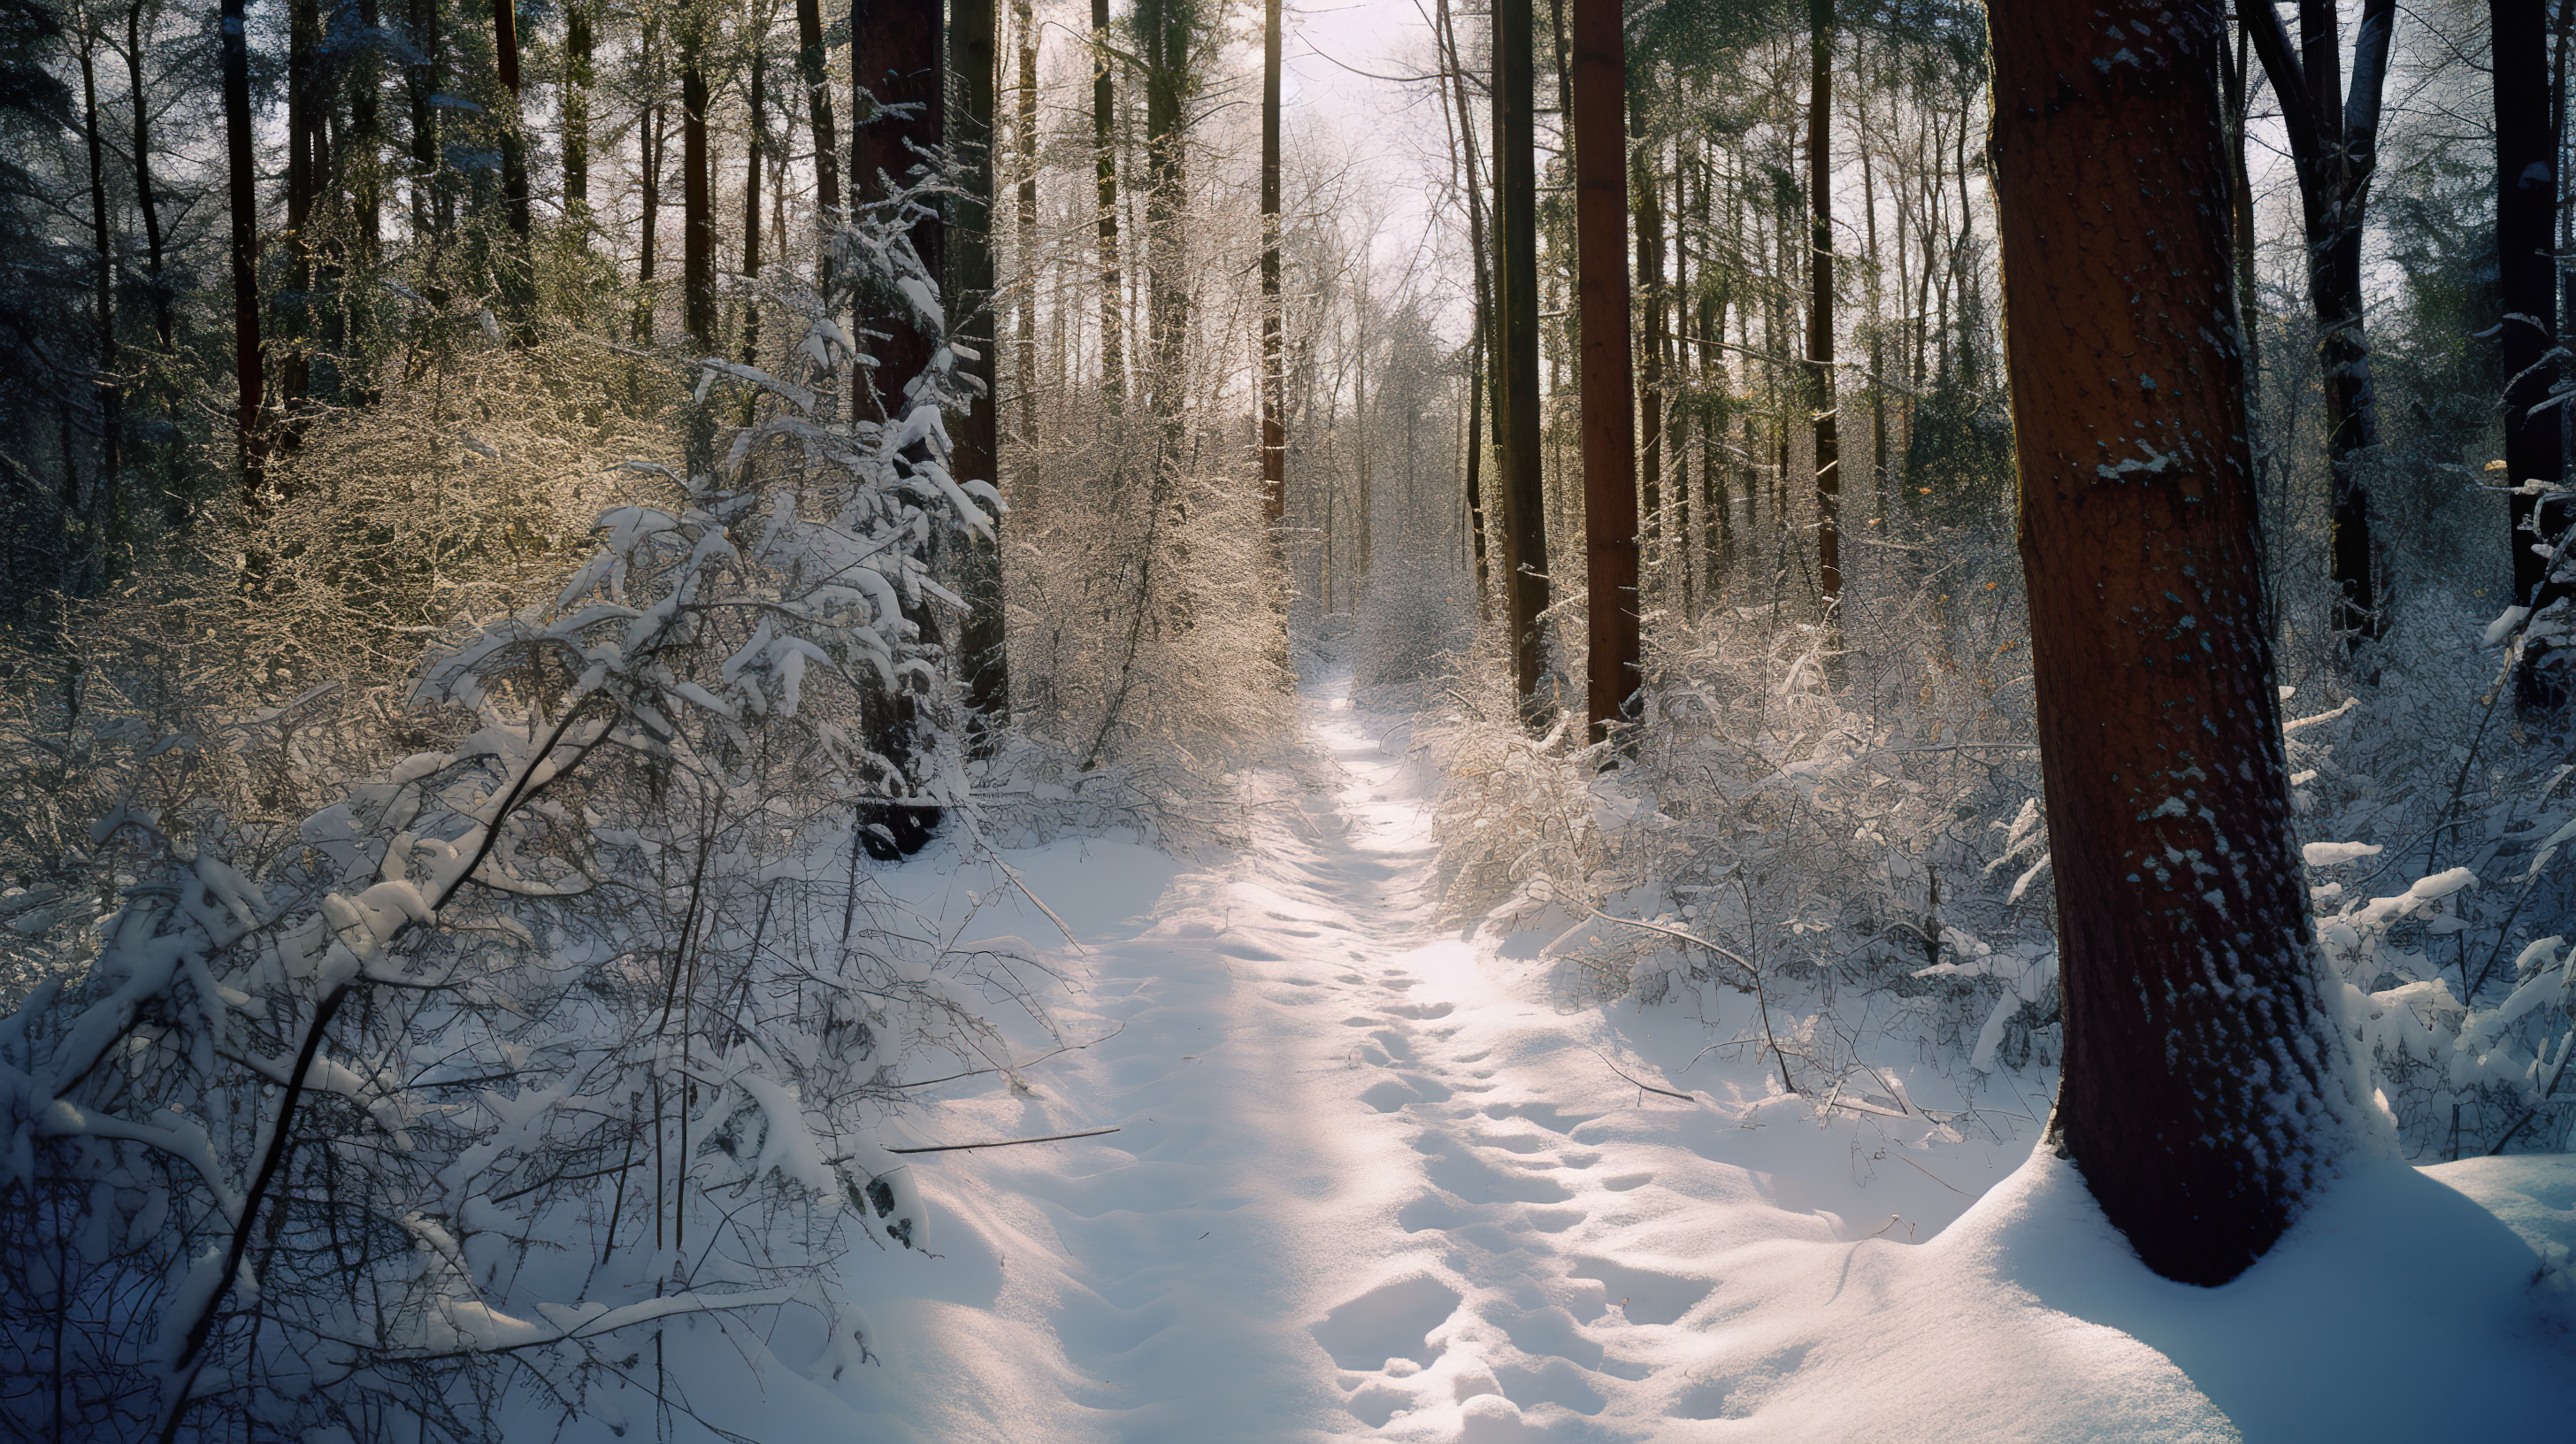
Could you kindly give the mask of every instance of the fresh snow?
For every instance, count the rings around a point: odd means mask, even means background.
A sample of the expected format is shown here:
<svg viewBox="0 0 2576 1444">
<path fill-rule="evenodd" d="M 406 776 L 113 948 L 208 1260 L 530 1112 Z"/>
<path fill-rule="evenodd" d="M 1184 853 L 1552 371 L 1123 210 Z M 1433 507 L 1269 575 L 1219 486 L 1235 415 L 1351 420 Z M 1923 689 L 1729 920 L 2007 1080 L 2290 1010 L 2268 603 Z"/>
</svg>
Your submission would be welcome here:
<svg viewBox="0 0 2576 1444">
<path fill-rule="evenodd" d="M 2033 1146 L 2045 1098 L 1996 1101 L 2007 1074 L 1970 1100 L 1931 1066 L 1878 1067 L 1832 1103 L 1786 1095 L 1753 1051 L 1704 1052 L 1744 1019 L 1560 1003 L 1543 945 L 1573 924 L 1561 915 L 1510 938 L 1470 940 L 1437 922 L 1423 769 L 1409 763 L 1406 720 L 1353 709 L 1342 684 L 1302 700 L 1320 766 L 1243 780 L 1252 846 L 1202 866 L 1123 841 L 1068 840 L 1003 856 L 1081 942 L 1078 950 L 986 860 L 934 851 L 899 878 L 975 938 L 999 934 L 1067 978 L 1056 1024 L 1077 1047 L 999 1077 L 948 1084 L 875 1141 L 895 1148 L 1119 1127 L 1103 1138 L 909 1157 L 936 1254 L 860 1246 L 847 1268 L 874 1362 L 790 1370 L 848 1358 L 788 1322 L 758 1350 L 693 1321 L 669 1364 L 699 1417 L 765 1439 L 1243 1444 L 1320 1440 L 2336 1440 L 2565 1437 L 2576 1406 L 2568 1248 L 2576 1244 L 2576 1164 L 2562 1157 L 2479 1159 L 2422 1170 L 2365 1159 L 2258 1268 L 2227 1288 L 2203 1291 L 2149 1275 L 2108 1228 L 2068 1166 Z"/>
</svg>

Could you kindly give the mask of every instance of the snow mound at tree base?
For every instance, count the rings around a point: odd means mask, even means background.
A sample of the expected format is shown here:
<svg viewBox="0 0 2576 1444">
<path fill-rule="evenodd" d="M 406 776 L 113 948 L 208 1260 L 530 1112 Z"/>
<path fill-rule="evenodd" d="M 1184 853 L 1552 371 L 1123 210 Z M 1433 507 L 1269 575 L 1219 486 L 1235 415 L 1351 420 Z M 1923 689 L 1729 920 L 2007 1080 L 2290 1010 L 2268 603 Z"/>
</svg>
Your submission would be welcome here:
<svg viewBox="0 0 2576 1444">
<path fill-rule="evenodd" d="M 2383 1162 L 2357 1167 L 2253 1271 L 2219 1290 L 2177 1284 L 2148 1272 L 2103 1218 L 2073 1167 L 2042 1150 L 1930 1243 L 1777 1244 L 1744 1250 L 1733 1259 L 1694 1357 L 1660 1372 L 1681 1379 L 1668 1412 L 1711 1422 L 1672 1439 L 2251 1441 L 2549 1437 L 2569 1419 L 2576 1374 L 2541 1255 L 2576 1233 L 2576 1179 L 2567 1160 L 2484 1160 L 2421 1171 Z M 2527 1243 L 2498 1214 L 2535 1231 Z"/>
</svg>

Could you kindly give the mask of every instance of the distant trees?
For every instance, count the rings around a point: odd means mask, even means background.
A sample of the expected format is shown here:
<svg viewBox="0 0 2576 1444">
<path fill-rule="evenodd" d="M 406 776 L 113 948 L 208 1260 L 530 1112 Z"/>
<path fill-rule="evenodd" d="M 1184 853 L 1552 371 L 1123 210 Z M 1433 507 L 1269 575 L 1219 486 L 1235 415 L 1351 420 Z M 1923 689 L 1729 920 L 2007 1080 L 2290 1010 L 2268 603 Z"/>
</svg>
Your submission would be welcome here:
<svg viewBox="0 0 2576 1444">
<path fill-rule="evenodd" d="M 2250 451 L 2243 435 L 2243 358 L 2235 351 L 2228 210 L 2209 202 L 2229 184 L 2215 85 L 2220 2 L 2112 4 L 2100 12 L 2015 0 L 1994 5 L 1996 178 L 2006 302 L 2005 340 L 2019 450 L 2021 530 L 2059 927 L 2066 1058 L 2050 1134 L 2146 1264 L 2170 1278 L 2211 1286 L 2233 1278 L 2270 1248 L 2333 1171 L 2363 1101 L 2350 1096 L 2343 1038 L 2326 1015 L 2288 810 Z"/>
</svg>

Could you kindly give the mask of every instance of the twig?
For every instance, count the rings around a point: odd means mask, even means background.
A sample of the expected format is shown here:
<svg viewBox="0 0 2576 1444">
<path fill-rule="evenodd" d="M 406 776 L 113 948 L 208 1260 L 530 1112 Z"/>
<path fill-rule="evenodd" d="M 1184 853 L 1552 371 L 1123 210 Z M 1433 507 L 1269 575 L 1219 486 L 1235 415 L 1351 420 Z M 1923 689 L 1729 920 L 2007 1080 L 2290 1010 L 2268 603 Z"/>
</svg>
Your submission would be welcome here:
<svg viewBox="0 0 2576 1444">
<path fill-rule="evenodd" d="M 913 1154 L 968 1150 L 1092 1137 L 1121 1131 L 1118 1126 L 1049 1136 L 961 1144 L 895 1148 L 891 1146 L 884 1151 L 895 1154 Z"/>
<path fill-rule="evenodd" d="M 1695 1096 L 1643 1083 L 1618 1067 L 1596 1049 L 1587 1048 L 1615 1074 L 1642 1091 L 1694 1103 L 1699 1101 Z"/>
</svg>

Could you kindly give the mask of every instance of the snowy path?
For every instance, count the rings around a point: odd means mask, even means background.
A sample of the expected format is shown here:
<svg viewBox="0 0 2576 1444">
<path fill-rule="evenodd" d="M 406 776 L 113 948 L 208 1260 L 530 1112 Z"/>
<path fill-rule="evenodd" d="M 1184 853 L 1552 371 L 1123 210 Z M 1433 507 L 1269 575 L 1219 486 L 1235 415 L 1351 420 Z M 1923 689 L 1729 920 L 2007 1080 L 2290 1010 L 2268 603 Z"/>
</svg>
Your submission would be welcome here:
<svg viewBox="0 0 2576 1444">
<path fill-rule="evenodd" d="M 1324 773 L 1259 782 L 1252 848 L 1221 867 L 1189 872 L 1140 847 L 1070 842 L 1013 856 L 1088 946 L 1067 1033 L 1106 1040 L 1027 1069 L 1024 1088 L 957 1095 L 910 1125 L 923 1140 L 1040 1135 L 1116 1123 L 1108 1138 L 942 1156 L 916 1164 L 940 1258 L 898 1254 L 857 1260 L 878 1368 L 832 1391 L 863 1416 L 857 1437 L 1054 1444 L 1307 1440 L 2212 1439 L 2284 1437 L 2386 1437 L 2253 1429 L 2282 1367 L 2258 1335 L 2290 1321 L 2271 1309 L 2244 1326 L 2205 1309 L 2218 1296 L 2146 1278 L 2067 1195 L 2064 1176 L 2026 1168 L 1938 1241 L 1919 1248 L 2029 1154 L 2028 1134 L 1967 1138 L 1920 1120 L 1816 1119 L 1805 1100 L 1773 1097 L 1758 1067 L 1698 1065 L 1692 1102 L 1644 1095 L 1608 1071 L 1690 1059 L 1703 1025 L 1685 1018 L 1548 1009 L 1542 964 L 1483 955 L 1433 924 L 1430 831 L 1393 727 L 1330 696 L 1302 699 Z M 2440 1319 L 2483 1348 L 2528 1261 L 2490 1220 L 2449 1293 L 2332 1305 L 2421 1325 Z M 2352 1257 L 2326 1252 L 2275 1283 L 2294 1292 L 2353 1272 Z M 2041 1301 L 2011 1280 L 2040 1273 L 2071 1280 Z M 1942 1085 L 1929 1073 L 1902 1078 L 1921 1096 Z M 2351 1417 L 2389 1419 L 2388 1404 L 2364 1402 Z"/>
</svg>

